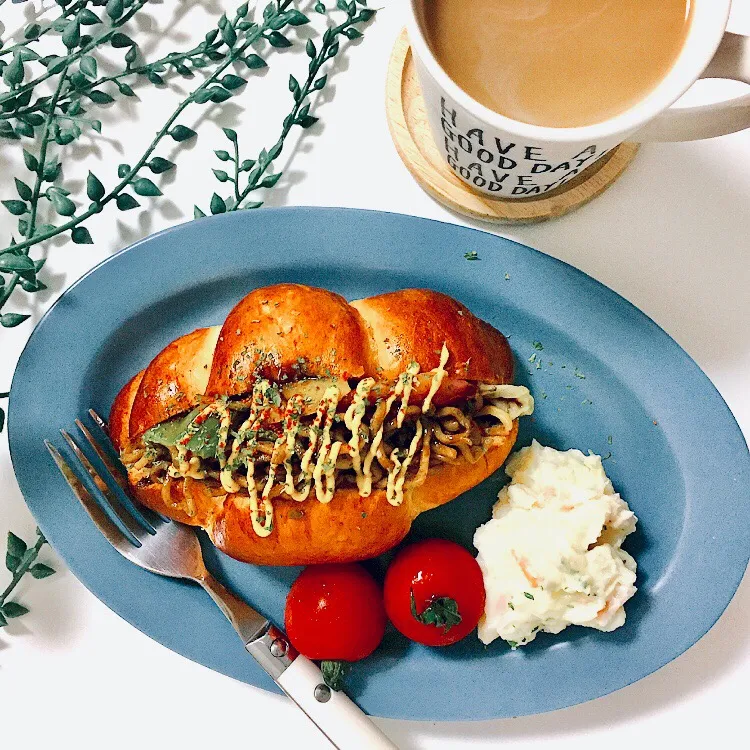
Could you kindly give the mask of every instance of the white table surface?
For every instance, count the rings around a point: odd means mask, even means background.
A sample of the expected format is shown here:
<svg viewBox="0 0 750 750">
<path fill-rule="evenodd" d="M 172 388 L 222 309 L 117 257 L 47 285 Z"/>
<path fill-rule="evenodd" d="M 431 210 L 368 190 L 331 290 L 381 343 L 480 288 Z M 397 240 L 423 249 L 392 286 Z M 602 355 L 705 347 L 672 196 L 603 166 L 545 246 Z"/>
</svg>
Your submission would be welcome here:
<svg viewBox="0 0 750 750">
<path fill-rule="evenodd" d="M 327 747 L 288 701 L 213 672 L 166 649 L 128 625 L 92 596 L 48 547 L 43 554 L 60 572 L 51 579 L 23 583 L 17 595 L 32 611 L 0 632 L 0 709 L 3 747 L 22 739 L 27 747 L 83 748 Z M 480 227 L 516 239 L 583 269 L 639 306 L 679 342 L 717 385 L 746 434 L 750 434 L 750 400 L 747 375 L 750 368 L 750 132 L 704 142 L 646 146 L 618 183 L 589 206 L 563 219 L 534 227 Z M 578 707 L 538 716 L 478 723 L 423 723 L 382 720 L 378 722 L 401 748 L 522 747 L 526 750 L 651 747 L 746 746 L 747 697 L 750 686 L 750 583 L 746 579 L 717 625 L 686 654 L 638 684 Z M 269 205 L 353 206 L 403 212 L 464 224 L 468 223 L 433 201 L 414 183 L 393 148 L 384 118 L 384 77 L 391 46 L 403 23 L 403 0 L 390 0 L 359 46 L 346 52 L 336 66 L 335 97 L 320 104 L 321 124 L 294 149 L 293 164 L 268 200 Z M 177 176 L 166 180 L 165 198 L 152 201 L 153 210 L 114 215 L 108 210 L 89 223 L 96 244 L 82 247 L 63 243 L 51 248 L 44 278 L 51 288 L 31 309 L 36 320 L 64 288 L 100 260 L 146 234 L 191 218 L 194 201 L 205 207 L 217 185 L 209 170 L 218 165 L 211 152 L 225 143 L 215 122 L 202 122 L 199 140 L 180 157 Z M 269 76 L 252 82 L 241 97 L 225 105 L 220 124 L 237 126 L 247 152 L 271 143 L 290 102 L 285 76 L 306 66 L 299 53 L 276 54 Z M 104 135 L 75 148 L 87 163 L 66 170 L 67 178 L 82 178 L 93 162 L 102 177 L 151 138 L 172 98 L 151 88 L 144 95 L 144 112 L 113 108 L 103 110 Z M 235 4 L 217 0 L 157 3 L 139 27 L 139 40 L 149 55 L 183 47 L 207 20 Z M 31 540 L 35 526 L 15 482 L 4 433 L 0 439 L 0 535 L 11 529 Z M 16 360 L 33 326 L 28 323 L 0 334 L 0 390 L 7 390 Z M 750 33 L 750 0 L 736 0 L 730 29 Z M 0 193 L 11 198 L 12 185 L 5 164 L 13 148 L 1 146 Z M 696 97 L 714 97 L 741 87 L 703 84 Z M 0 14 L 9 31 L 24 7 L 6 4 Z M 6 237 L 12 222 L 1 212 L 0 236 Z"/>
</svg>

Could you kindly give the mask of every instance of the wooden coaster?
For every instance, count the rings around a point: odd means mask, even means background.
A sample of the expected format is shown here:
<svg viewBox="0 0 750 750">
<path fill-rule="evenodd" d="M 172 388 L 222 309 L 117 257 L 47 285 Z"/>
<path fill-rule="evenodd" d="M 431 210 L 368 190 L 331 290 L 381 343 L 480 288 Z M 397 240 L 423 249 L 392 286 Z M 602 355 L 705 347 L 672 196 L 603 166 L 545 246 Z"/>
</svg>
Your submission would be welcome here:
<svg viewBox="0 0 750 750">
<path fill-rule="evenodd" d="M 487 221 L 510 224 L 539 222 L 561 216 L 587 203 L 599 195 L 617 179 L 633 159 L 639 148 L 637 143 L 625 142 L 562 187 L 540 197 L 512 200 L 491 198 L 474 190 L 458 178 L 443 159 L 432 137 L 406 31 L 397 38 L 388 66 L 386 90 L 386 113 L 392 138 L 399 154 L 407 168 L 425 191 L 447 207 L 461 214 Z"/>
</svg>

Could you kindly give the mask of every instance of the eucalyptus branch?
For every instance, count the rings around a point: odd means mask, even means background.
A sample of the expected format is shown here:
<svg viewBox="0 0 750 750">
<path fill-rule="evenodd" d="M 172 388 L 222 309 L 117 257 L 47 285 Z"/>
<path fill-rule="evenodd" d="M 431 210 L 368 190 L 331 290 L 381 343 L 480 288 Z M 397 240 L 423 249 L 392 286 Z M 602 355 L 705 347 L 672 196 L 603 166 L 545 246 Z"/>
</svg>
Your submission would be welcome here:
<svg viewBox="0 0 750 750">
<path fill-rule="evenodd" d="M 25 575 L 29 573 L 36 579 L 45 578 L 55 573 L 54 569 L 43 563 L 36 562 L 40 551 L 46 540 L 41 531 L 37 527 L 37 540 L 31 548 L 19 537 L 11 532 L 8 533 L 6 557 L 5 561 L 6 567 L 12 574 L 11 580 L 7 587 L 0 593 L 0 627 L 6 626 L 8 619 L 21 616 L 29 612 L 28 608 L 15 601 L 8 601 L 8 598 Z"/>
</svg>

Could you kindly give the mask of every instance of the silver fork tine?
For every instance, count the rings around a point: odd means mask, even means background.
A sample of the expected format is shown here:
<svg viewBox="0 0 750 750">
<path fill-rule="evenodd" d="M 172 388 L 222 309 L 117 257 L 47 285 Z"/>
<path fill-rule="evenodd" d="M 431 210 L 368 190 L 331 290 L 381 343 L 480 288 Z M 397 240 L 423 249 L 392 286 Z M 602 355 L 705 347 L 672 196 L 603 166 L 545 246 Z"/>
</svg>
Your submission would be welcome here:
<svg viewBox="0 0 750 750">
<path fill-rule="evenodd" d="M 89 409 L 89 414 L 94 421 L 102 430 L 105 434 L 109 435 L 108 425 L 106 421 L 102 419 L 94 409 Z"/>
<path fill-rule="evenodd" d="M 94 467 L 72 438 L 66 431 L 61 429 L 60 432 L 77 458 L 88 473 L 99 491 L 117 517 L 136 540 L 135 544 L 142 543 L 142 536 L 145 530 L 134 520 L 132 516 L 123 509 L 118 499 L 114 493 L 99 475 Z"/>
<path fill-rule="evenodd" d="M 104 536 L 119 552 L 128 557 L 132 546 L 125 536 L 112 520 L 107 516 L 57 450 L 49 441 L 45 439 L 45 444 L 65 480 L 71 488 L 83 507 L 99 530 Z"/>
<path fill-rule="evenodd" d="M 92 448 L 97 454 L 107 469 L 109 474 L 123 491 L 124 496 L 118 496 L 118 499 L 125 507 L 148 532 L 152 534 L 157 531 L 153 526 L 144 516 L 129 497 L 129 488 L 125 477 L 120 469 L 95 439 L 91 433 L 81 421 L 76 419 L 75 424 L 82 433 Z"/>
</svg>

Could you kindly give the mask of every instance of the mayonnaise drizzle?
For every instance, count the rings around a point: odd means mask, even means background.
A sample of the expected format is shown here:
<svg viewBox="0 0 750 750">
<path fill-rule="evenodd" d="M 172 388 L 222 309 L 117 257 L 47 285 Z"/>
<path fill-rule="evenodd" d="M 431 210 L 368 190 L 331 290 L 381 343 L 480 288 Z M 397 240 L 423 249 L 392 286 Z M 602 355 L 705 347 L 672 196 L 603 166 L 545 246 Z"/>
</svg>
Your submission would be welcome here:
<svg viewBox="0 0 750 750">
<path fill-rule="evenodd" d="M 352 435 L 347 443 L 332 440 L 331 432 L 336 419 L 341 390 L 336 384 L 326 389 L 319 403 L 309 434 L 309 444 L 300 462 L 300 473 L 295 483 L 292 459 L 301 424 L 303 396 L 294 395 L 286 402 L 282 425 L 282 434 L 276 439 L 263 489 L 259 496 L 254 453 L 258 440 L 257 434 L 274 402 L 269 400 L 268 391 L 272 387 L 268 380 L 258 380 L 253 389 L 250 413 L 237 431 L 228 456 L 226 451 L 231 425 L 231 413 L 225 397 L 205 407 L 190 424 L 175 448 L 178 468 L 168 467 L 169 475 L 203 478 L 199 460 L 187 458 L 187 445 L 199 426 L 209 415 L 215 414 L 220 417 L 218 455 L 221 485 L 226 492 L 234 494 L 236 503 L 248 502 L 253 530 L 263 538 L 273 531 L 273 510 L 271 496 L 276 480 L 276 471 L 283 461 L 286 471 L 282 492 L 297 501 L 305 501 L 314 485 L 317 501 L 328 504 L 333 498 L 336 488 L 336 461 L 345 447 L 350 455 L 360 496 L 367 497 L 372 493 L 372 465 L 382 444 L 387 417 L 394 403 L 401 399 L 394 422 L 398 429 L 403 426 L 419 367 L 418 362 L 412 362 L 397 380 L 385 403 L 384 418 L 376 433 L 370 436 L 370 448 L 363 457 L 360 449 L 368 436 L 359 435 L 371 394 L 377 384 L 374 378 L 365 378 L 358 383 L 351 404 L 343 415 L 344 424 Z M 480 384 L 478 390 L 486 401 L 478 416 L 493 415 L 509 430 L 516 417 L 532 413 L 534 402 L 527 389 L 521 386 Z M 406 475 L 426 432 L 419 418 L 415 423 L 415 433 L 405 454 L 402 449 L 394 449 L 390 455 L 392 466 L 386 478 L 386 500 L 395 507 L 403 503 Z M 422 414 L 429 411 L 447 373 L 448 349 L 444 342 L 438 366 L 433 372 L 429 390 L 421 407 Z M 247 456 L 247 499 L 238 494 L 242 488 L 234 476 L 241 453 Z"/>
<path fill-rule="evenodd" d="M 449 356 L 447 346 L 444 342 L 442 349 L 438 367 L 435 371 L 432 380 L 430 388 L 422 406 L 422 413 L 426 412 L 430 409 L 433 398 L 439 389 L 447 373 L 445 369 Z"/>
</svg>

